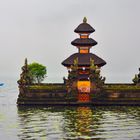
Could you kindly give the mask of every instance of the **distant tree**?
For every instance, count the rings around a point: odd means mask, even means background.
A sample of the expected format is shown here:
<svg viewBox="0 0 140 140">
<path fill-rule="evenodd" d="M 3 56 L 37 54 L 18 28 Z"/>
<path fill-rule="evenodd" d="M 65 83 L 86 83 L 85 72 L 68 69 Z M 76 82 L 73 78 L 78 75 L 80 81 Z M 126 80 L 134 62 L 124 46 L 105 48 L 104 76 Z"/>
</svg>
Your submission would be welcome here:
<svg viewBox="0 0 140 140">
<path fill-rule="evenodd" d="M 41 64 L 35 62 L 33 63 L 32 63 L 28 65 L 29 73 L 32 83 L 41 83 L 44 79 L 46 77 L 47 69 L 46 71 L 46 66 L 44 66 Z"/>
</svg>

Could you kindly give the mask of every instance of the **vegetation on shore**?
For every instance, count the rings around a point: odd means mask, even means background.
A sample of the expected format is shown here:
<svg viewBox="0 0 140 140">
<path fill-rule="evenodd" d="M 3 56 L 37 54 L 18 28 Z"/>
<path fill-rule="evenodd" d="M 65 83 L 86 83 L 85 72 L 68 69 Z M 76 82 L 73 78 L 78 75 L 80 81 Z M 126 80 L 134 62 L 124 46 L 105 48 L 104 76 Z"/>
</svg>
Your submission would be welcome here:
<svg viewBox="0 0 140 140">
<path fill-rule="evenodd" d="M 104 87 L 105 90 L 111 90 L 126 91 L 140 91 L 140 86 L 135 85 L 131 84 L 130 85 L 128 84 L 129 85 L 123 84 L 105 84 Z M 30 88 L 28 89 L 39 90 L 44 90 L 51 91 L 62 90 L 66 90 L 66 86 L 63 84 L 42 84 L 38 85 L 40 84 L 37 84 L 28 86 Z"/>
<path fill-rule="evenodd" d="M 29 75 L 32 83 L 41 83 L 44 79 L 46 77 L 47 69 L 46 71 L 46 66 L 44 66 L 41 64 L 35 62 L 33 63 L 32 63 L 28 65 Z"/>
<path fill-rule="evenodd" d="M 109 85 L 105 84 L 104 87 L 105 90 L 113 90 L 126 91 L 137 91 L 135 90 L 140 91 L 140 86 L 135 85 L 131 84 L 133 85 L 129 85 L 121 84 L 122 85 L 117 84 Z"/>
<path fill-rule="evenodd" d="M 28 89 L 37 90 L 42 90 L 53 91 L 66 90 L 66 86 L 62 84 L 42 84 L 40 85 L 33 85 L 27 86 L 30 88 Z"/>
</svg>

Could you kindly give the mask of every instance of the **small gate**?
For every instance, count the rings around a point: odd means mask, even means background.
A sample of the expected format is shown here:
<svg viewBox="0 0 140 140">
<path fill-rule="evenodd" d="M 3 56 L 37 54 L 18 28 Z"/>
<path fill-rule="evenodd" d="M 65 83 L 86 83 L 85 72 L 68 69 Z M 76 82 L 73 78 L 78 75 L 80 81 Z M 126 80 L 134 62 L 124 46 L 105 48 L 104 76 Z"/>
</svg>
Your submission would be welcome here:
<svg viewBox="0 0 140 140">
<path fill-rule="evenodd" d="M 78 81 L 77 85 L 78 89 L 78 101 L 81 102 L 90 102 L 90 81 Z"/>
<path fill-rule="evenodd" d="M 78 93 L 78 101 L 81 102 L 90 102 L 90 95 L 87 93 Z"/>
</svg>

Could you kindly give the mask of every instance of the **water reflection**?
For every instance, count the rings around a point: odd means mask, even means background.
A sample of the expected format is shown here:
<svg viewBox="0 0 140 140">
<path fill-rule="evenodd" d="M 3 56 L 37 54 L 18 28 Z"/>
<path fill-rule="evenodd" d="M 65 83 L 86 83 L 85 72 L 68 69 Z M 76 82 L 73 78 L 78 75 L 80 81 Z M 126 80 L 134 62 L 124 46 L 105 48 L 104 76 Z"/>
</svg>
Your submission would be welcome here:
<svg viewBox="0 0 140 140">
<path fill-rule="evenodd" d="M 84 139 L 89 139 L 96 136 L 97 135 L 96 131 L 100 125 L 100 121 L 102 118 L 102 113 L 100 111 L 96 111 L 93 109 L 89 107 L 78 107 L 73 110 L 67 109 L 69 110 L 65 111 L 65 131 L 66 135 L 65 137 L 70 139 L 74 138 L 79 139 L 79 138 Z M 100 139 L 99 136 L 98 139 Z"/>
<path fill-rule="evenodd" d="M 18 107 L 18 109 L 19 133 L 18 135 L 19 139 L 50 139 L 48 140 L 57 139 L 83 139 L 81 140 L 88 139 L 101 140 L 105 139 L 107 140 L 111 139 L 115 140 L 120 139 L 138 139 L 140 136 L 140 107 L 108 107 L 104 106 L 106 107 Z"/>
<path fill-rule="evenodd" d="M 21 130 L 19 136 L 20 139 L 39 139 L 39 138 L 47 140 L 45 139 L 47 138 L 54 139 L 59 137 L 63 137 L 61 136 L 62 130 L 62 124 L 63 118 L 62 113 L 58 110 L 54 110 L 47 108 L 36 108 L 20 107 L 18 108 L 19 122 L 20 120 L 19 124 L 21 128 Z"/>
<path fill-rule="evenodd" d="M 83 135 L 90 136 L 91 135 L 90 132 L 90 125 L 91 125 L 93 120 L 92 117 L 92 112 L 90 108 L 88 107 L 81 107 L 77 108 L 77 130 L 79 133 L 79 135 Z"/>
</svg>

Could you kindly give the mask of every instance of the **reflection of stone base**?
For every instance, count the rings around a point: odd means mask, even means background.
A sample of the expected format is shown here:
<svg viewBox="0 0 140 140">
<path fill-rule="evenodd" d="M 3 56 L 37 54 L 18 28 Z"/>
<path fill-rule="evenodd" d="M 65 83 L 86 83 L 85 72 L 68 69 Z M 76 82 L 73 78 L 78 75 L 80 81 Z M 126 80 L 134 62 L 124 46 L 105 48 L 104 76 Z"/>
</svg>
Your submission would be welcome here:
<svg viewBox="0 0 140 140">
<path fill-rule="evenodd" d="M 90 97 L 89 93 L 78 93 L 78 102 L 89 102 L 90 101 Z"/>
</svg>

